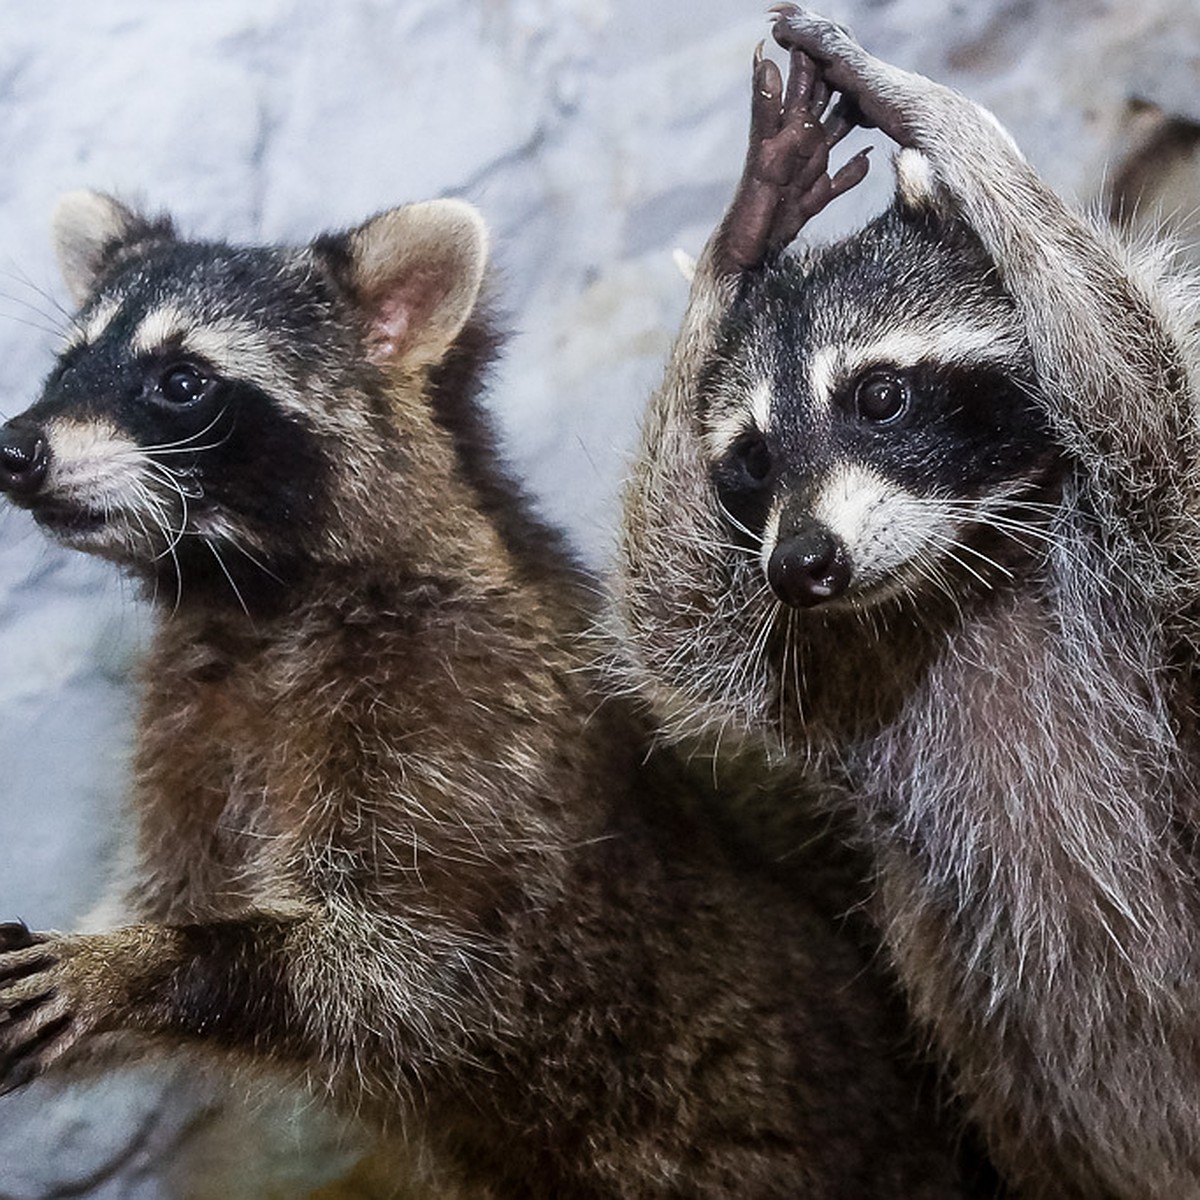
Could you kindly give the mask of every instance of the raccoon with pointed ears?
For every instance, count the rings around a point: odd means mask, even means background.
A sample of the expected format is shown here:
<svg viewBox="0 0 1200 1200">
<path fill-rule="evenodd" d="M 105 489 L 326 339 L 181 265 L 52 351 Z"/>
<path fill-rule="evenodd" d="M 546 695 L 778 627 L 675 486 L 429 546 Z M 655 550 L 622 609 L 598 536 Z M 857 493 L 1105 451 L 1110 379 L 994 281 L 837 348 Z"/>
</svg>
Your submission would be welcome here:
<svg viewBox="0 0 1200 1200">
<path fill-rule="evenodd" d="M 624 701 L 604 702 L 590 658 L 594 590 L 502 471 L 476 394 L 497 340 L 481 302 L 487 246 L 479 214 L 458 200 L 407 205 L 296 250 L 197 244 L 97 193 L 68 196 L 56 215 L 57 250 L 81 312 L 37 403 L 0 429 L 0 485 L 59 542 L 115 561 L 152 597 L 158 625 L 145 667 L 134 789 L 140 868 L 129 925 L 93 934 L 32 933 L 18 921 L 0 927 L 0 1087 L 11 1091 L 58 1063 L 197 1046 L 246 1066 L 298 1075 L 338 1106 L 411 1143 L 435 1187 L 481 1188 L 489 1197 L 964 1196 L 952 1136 L 910 1059 L 890 995 L 858 948 L 815 903 L 800 900 L 720 824 L 712 797 L 668 754 L 648 755 L 649 733 Z"/>
<path fill-rule="evenodd" d="M 876 865 L 875 916 L 913 1009 L 982 1129 L 997 1163 L 1024 1197 L 1162 1199 L 1200 1195 L 1200 746 L 1197 739 L 1197 597 L 1200 593 L 1200 458 L 1196 289 L 1159 245 L 1132 246 L 1071 210 L 1039 179 L 993 116 L 955 92 L 871 57 L 838 25 L 782 4 L 774 35 L 792 54 L 792 77 L 821 77 L 804 128 L 812 131 L 831 91 L 840 93 L 838 137 L 853 123 L 877 126 L 900 145 L 894 203 L 856 235 L 790 256 L 783 250 L 829 195 L 811 192 L 835 136 L 808 142 L 811 168 L 776 169 L 784 148 L 802 137 L 768 99 L 756 101 L 748 168 L 736 198 L 698 265 L 684 326 L 649 414 L 627 502 L 615 611 L 625 639 L 626 670 L 678 737 L 757 745 L 797 763 L 833 809 L 851 813 Z"/>
</svg>

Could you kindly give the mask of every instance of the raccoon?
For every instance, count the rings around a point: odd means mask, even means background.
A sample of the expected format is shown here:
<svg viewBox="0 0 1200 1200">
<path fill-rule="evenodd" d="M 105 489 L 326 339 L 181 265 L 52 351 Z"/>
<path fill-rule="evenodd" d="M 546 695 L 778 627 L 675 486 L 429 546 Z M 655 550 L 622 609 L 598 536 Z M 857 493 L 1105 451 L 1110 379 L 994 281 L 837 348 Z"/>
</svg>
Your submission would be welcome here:
<svg viewBox="0 0 1200 1200">
<path fill-rule="evenodd" d="M 831 91 L 840 93 L 840 124 L 875 125 L 900 145 L 892 207 L 845 241 L 787 258 L 781 248 L 832 193 L 808 194 L 833 138 L 810 142 L 791 171 L 744 182 L 698 265 L 687 314 L 661 389 L 652 401 L 628 494 L 615 604 L 630 679 L 653 702 L 674 737 L 754 745 L 797 763 L 826 805 L 850 815 L 876 866 L 875 918 L 914 1011 L 980 1126 L 999 1168 L 1024 1196 L 1162 1198 L 1200 1195 L 1200 888 L 1197 867 L 1196 603 L 1200 504 L 1195 287 L 1161 245 L 1132 246 L 1068 208 L 1037 176 L 992 116 L 959 94 L 867 55 L 839 26 L 785 4 L 774 28 L 797 76 L 820 79 L 807 122 L 815 128 Z M 754 119 L 746 172 L 777 153 L 778 129 Z"/>
<path fill-rule="evenodd" d="M 591 641 L 595 591 L 503 472 L 478 395 L 497 341 L 486 298 L 487 234 L 474 208 L 453 199 L 404 206 L 296 249 L 197 244 L 108 197 L 87 192 L 65 199 L 55 219 L 58 251 L 81 313 L 37 403 L 0 429 L 3 490 L 60 543 L 111 559 L 146 589 L 158 624 L 144 668 L 134 790 L 141 874 L 131 896 L 134 924 L 94 934 L 33 933 L 16 921 L 0 927 L 0 1086 L 10 1091 L 57 1064 L 95 1064 L 101 1054 L 199 1050 L 251 1071 L 294 1073 L 337 1107 L 414 1146 L 433 1182 L 496 1196 L 967 1196 L 951 1127 L 916 1063 L 886 985 L 854 941 L 723 826 L 712 787 L 670 753 L 650 753 L 653 732 L 631 706 L 601 694 Z"/>
</svg>

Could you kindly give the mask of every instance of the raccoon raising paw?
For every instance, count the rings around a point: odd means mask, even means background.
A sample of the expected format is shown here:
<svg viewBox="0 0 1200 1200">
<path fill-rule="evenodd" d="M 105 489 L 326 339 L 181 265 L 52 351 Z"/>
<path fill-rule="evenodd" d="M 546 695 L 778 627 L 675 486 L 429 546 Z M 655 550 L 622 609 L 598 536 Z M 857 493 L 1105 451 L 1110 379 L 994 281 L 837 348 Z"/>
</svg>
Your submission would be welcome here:
<svg viewBox="0 0 1200 1200">
<path fill-rule="evenodd" d="M 788 5 L 778 7 L 775 38 L 900 144 L 893 205 L 861 231 L 832 246 L 731 254 L 743 222 L 750 245 L 764 245 L 760 218 L 737 198 L 700 259 L 682 331 L 646 420 L 642 451 L 628 490 L 617 601 L 631 675 L 677 736 L 757 743 L 789 756 L 829 805 L 851 815 L 876 858 L 876 919 L 911 1000 L 1001 1167 L 1024 1196 L 1164 1200 L 1200 1194 L 1200 859 L 1197 855 L 1200 536 L 1200 356 L 1198 287 L 1162 246 L 1133 246 L 1072 210 L 1043 183 L 993 116 L 953 90 L 875 59 L 835 24 Z"/>
</svg>

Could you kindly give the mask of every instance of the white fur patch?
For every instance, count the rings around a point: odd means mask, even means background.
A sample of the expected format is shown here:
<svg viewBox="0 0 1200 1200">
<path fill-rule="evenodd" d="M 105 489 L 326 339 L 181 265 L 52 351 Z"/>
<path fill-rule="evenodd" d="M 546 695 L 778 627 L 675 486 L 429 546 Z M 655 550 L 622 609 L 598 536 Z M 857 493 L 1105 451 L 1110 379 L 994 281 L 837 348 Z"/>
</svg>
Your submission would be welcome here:
<svg viewBox="0 0 1200 1200">
<path fill-rule="evenodd" d="M 770 559 L 778 540 L 782 509 L 781 502 L 777 498 L 773 503 L 764 525 L 760 550 L 760 565 L 765 577 Z"/>
<path fill-rule="evenodd" d="M 108 299 L 101 302 L 84 318 L 78 319 L 66 337 L 64 352 L 79 346 L 92 344 L 99 340 L 120 309 L 120 302 L 115 299 Z"/>
<path fill-rule="evenodd" d="M 863 465 L 846 462 L 835 467 L 819 491 L 812 514 L 843 542 L 853 571 L 851 591 L 872 587 L 911 567 L 919 556 L 937 557 L 937 544 L 955 531 L 938 500 L 917 496 Z"/>
<path fill-rule="evenodd" d="M 832 397 L 839 378 L 844 373 L 841 368 L 841 358 L 844 348 L 838 345 L 817 347 L 810 360 L 809 371 L 809 381 L 812 395 L 817 402 L 827 405 Z"/>
<path fill-rule="evenodd" d="M 732 408 L 719 414 L 709 416 L 704 435 L 705 443 L 711 459 L 715 460 L 721 458 L 737 440 L 751 428 L 744 411 L 738 408 Z"/>
<path fill-rule="evenodd" d="M 188 329 L 184 339 L 185 350 L 209 361 L 223 375 L 248 381 L 275 395 L 285 382 L 276 367 L 269 340 L 262 332 L 248 323 L 229 318 L 197 324 Z"/>
<path fill-rule="evenodd" d="M 675 266 L 687 283 L 691 283 L 695 277 L 697 263 L 696 259 L 681 248 L 675 248 L 672 253 L 672 259 Z"/>
<path fill-rule="evenodd" d="M 189 325 L 187 314 L 175 304 L 166 304 L 143 317 L 133 335 L 130 345 L 131 352 L 139 356 L 152 354 L 162 349 L 169 343 L 181 340 Z"/>
<path fill-rule="evenodd" d="M 738 405 L 709 416 L 705 433 L 705 440 L 709 454 L 714 460 L 723 456 L 738 439 L 754 429 L 764 433 L 768 430 L 771 416 L 772 404 L 772 392 L 769 380 L 764 379 L 755 386 L 749 397 L 749 421 L 745 409 Z"/>
<path fill-rule="evenodd" d="M 769 429 L 772 407 L 772 392 L 769 380 L 763 379 L 755 387 L 751 394 L 750 401 L 751 410 L 756 426 L 760 432 L 765 432 Z"/>
<path fill-rule="evenodd" d="M 94 511 L 125 507 L 130 495 L 140 487 L 145 477 L 148 460 L 139 445 L 108 421 L 79 422 L 56 418 L 46 423 L 45 434 L 50 451 L 50 462 L 45 486 L 48 494 L 57 494 Z"/>
<path fill-rule="evenodd" d="M 936 192 L 932 166 L 928 158 L 919 151 L 911 148 L 904 148 L 896 156 L 894 162 L 897 187 L 903 201 L 909 208 L 919 208 L 933 200 Z"/>
<path fill-rule="evenodd" d="M 59 540 L 88 552 L 124 558 L 133 543 L 144 541 L 151 530 L 174 526 L 169 503 L 165 502 L 151 462 L 141 448 L 115 426 L 105 421 L 80 422 L 58 418 L 47 422 L 44 431 L 51 454 L 43 494 L 67 503 L 81 511 L 105 518 L 99 524 L 57 533 Z"/>
<path fill-rule="evenodd" d="M 838 389 L 871 366 L 887 366 L 905 370 L 926 362 L 975 366 L 995 365 L 1004 368 L 1020 355 L 1022 347 L 1010 337 L 999 335 L 996 330 L 965 323 L 932 328 L 912 329 L 893 329 L 870 341 L 837 344 L 820 347 L 813 354 L 810 366 L 810 384 L 814 397 L 820 402 L 829 402 Z"/>
</svg>

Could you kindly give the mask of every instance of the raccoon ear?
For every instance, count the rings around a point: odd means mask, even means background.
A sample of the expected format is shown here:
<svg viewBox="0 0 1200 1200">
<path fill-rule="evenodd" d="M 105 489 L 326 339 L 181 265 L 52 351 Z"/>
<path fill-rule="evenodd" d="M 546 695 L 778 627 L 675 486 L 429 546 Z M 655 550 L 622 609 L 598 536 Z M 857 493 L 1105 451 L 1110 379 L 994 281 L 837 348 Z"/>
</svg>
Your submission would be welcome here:
<svg viewBox="0 0 1200 1200">
<path fill-rule="evenodd" d="M 148 219 L 106 194 L 88 190 L 66 193 L 59 201 L 52 217 L 53 239 L 61 271 L 76 304 L 83 304 L 92 294 L 99 278 L 121 251 L 137 243 L 167 239 L 175 236 L 167 218 Z"/>
<path fill-rule="evenodd" d="M 936 177 L 930 160 L 919 151 L 911 148 L 903 148 L 895 156 L 893 162 L 896 180 L 896 203 L 903 210 L 915 215 L 949 216 L 951 207 L 950 198 Z"/>
<path fill-rule="evenodd" d="M 403 206 L 378 215 L 345 236 L 343 269 L 351 296 L 366 318 L 368 357 L 377 364 L 398 363 L 416 367 L 440 361 L 474 310 L 481 290 L 488 253 L 488 233 L 481 215 L 472 205 L 460 200 L 442 199 Z M 329 239 L 323 239 L 314 249 L 330 251 Z"/>
</svg>

